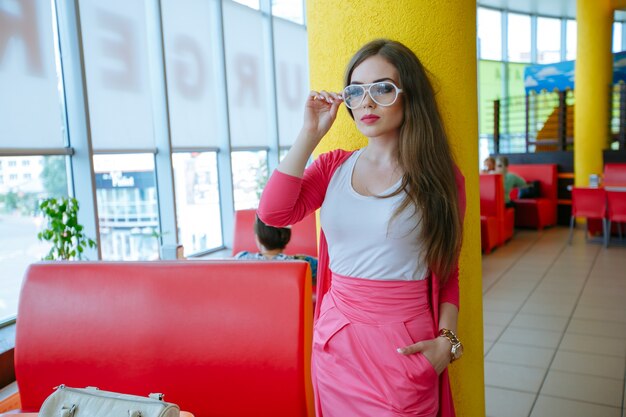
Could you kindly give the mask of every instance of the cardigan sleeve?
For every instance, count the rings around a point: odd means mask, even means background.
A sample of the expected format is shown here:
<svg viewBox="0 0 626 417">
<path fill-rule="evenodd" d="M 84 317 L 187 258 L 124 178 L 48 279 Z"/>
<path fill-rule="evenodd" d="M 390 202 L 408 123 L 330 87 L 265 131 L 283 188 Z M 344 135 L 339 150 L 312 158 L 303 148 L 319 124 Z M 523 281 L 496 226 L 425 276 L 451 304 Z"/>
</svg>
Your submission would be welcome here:
<svg viewBox="0 0 626 417">
<path fill-rule="evenodd" d="M 328 184 L 335 170 L 351 153 L 343 150 L 336 150 L 321 155 L 306 169 L 302 178 L 290 175 L 277 170 L 273 172 L 262 194 L 257 212 L 260 219 L 267 224 L 277 227 L 282 227 L 294 224 L 301 220 L 306 216 L 319 208 L 324 200 Z"/>
<path fill-rule="evenodd" d="M 446 282 L 441 288 L 439 296 L 439 303 L 447 302 L 459 307 L 459 278 L 458 255 L 457 256 L 457 261 L 452 273 Z M 459 199 L 459 213 L 462 227 L 464 219 L 465 216 L 466 204 L 465 181 L 463 176 L 458 167 L 455 167 L 456 182 Z"/>
</svg>

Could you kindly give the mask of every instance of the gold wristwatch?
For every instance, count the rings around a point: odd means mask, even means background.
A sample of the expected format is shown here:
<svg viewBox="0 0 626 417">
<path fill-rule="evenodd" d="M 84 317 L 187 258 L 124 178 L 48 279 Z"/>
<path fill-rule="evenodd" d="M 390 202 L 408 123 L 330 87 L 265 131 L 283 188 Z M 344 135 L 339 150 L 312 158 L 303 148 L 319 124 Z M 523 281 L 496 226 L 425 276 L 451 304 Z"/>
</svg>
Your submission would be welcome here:
<svg viewBox="0 0 626 417">
<path fill-rule="evenodd" d="M 462 356 L 463 352 L 463 346 L 459 340 L 455 333 L 448 329 L 443 328 L 439 330 L 438 337 L 444 337 L 450 341 L 451 345 L 451 358 L 450 363 L 458 359 Z"/>
</svg>

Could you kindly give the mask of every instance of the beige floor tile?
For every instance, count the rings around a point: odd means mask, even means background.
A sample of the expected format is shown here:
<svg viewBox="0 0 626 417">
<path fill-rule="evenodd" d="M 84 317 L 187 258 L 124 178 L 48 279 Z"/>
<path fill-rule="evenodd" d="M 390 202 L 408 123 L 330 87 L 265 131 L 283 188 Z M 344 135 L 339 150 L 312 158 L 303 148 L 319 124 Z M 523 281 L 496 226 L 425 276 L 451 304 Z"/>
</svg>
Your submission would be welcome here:
<svg viewBox="0 0 626 417">
<path fill-rule="evenodd" d="M 516 327 L 532 328 L 542 330 L 547 330 L 560 333 L 564 331 L 568 321 L 568 318 L 555 316 L 531 314 L 522 313 L 518 313 L 513 320 L 510 325 Z"/>
<path fill-rule="evenodd" d="M 593 376 L 550 370 L 548 373 L 540 394 L 575 400 L 588 402 L 601 405 L 606 405 L 614 407 L 621 407 L 624 381 Z"/>
<path fill-rule="evenodd" d="M 498 362 L 516 365 L 527 366 L 547 369 L 555 353 L 554 349 L 541 348 L 532 346 L 523 346 L 501 342 L 497 342 L 491 349 L 485 360 L 493 362 Z"/>
<path fill-rule="evenodd" d="M 484 367 L 485 369 L 485 385 L 490 387 L 510 389 L 522 391 L 530 393 L 537 393 L 540 387 L 545 374 L 547 370 L 536 368 L 532 368 L 521 366 L 485 361 Z"/>
<path fill-rule="evenodd" d="M 497 340 L 505 329 L 505 325 L 494 325 L 484 324 L 483 327 L 483 336 L 484 340 L 493 341 Z"/>
<path fill-rule="evenodd" d="M 601 338 L 601 344 L 598 337 L 594 336 L 571 333 L 566 331 L 566 332 L 558 349 L 563 350 L 590 353 L 594 354 L 616 356 L 622 358 L 626 357 L 626 341 L 623 339 L 616 339 L 605 337 Z"/>
<path fill-rule="evenodd" d="M 505 342 L 514 344 L 550 348 L 556 348 L 558 345 L 561 337 L 561 333 L 544 330 L 521 328 L 509 326 L 502 334 L 499 340 Z"/>
<path fill-rule="evenodd" d="M 520 311 L 521 313 L 532 314 L 549 315 L 563 317 L 570 317 L 574 308 L 573 303 L 569 304 L 546 303 L 530 302 L 526 302 Z"/>
<path fill-rule="evenodd" d="M 540 395 L 531 413 L 530 417 L 621 417 L 621 412 L 619 408 L 598 405 L 577 401 Z"/>
<path fill-rule="evenodd" d="M 490 387 L 485 387 L 486 415 L 490 417 L 527 417 L 533 404 L 535 398 L 535 394 L 526 393 L 517 391 Z"/>
<path fill-rule="evenodd" d="M 514 312 L 506 312 L 492 311 L 484 310 L 483 313 L 483 320 L 484 324 L 505 326 L 510 323 L 514 316 Z"/>
<path fill-rule="evenodd" d="M 485 298 L 487 299 L 483 299 L 483 310 L 495 311 L 516 312 L 521 306 L 523 302 L 522 300 L 516 301 L 495 299 L 489 298 Z"/>
<path fill-rule="evenodd" d="M 583 288 L 585 282 L 575 283 L 568 283 L 567 285 L 563 285 L 563 283 L 553 281 L 547 281 L 544 280 L 536 287 L 536 291 L 560 291 L 565 294 L 578 295 Z"/>
<path fill-rule="evenodd" d="M 577 352 L 563 351 L 558 351 L 555 357 L 550 369 L 572 373 L 590 375 L 620 380 L 624 380 L 624 370 L 625 368 L 624 359 L 618 357 Z"/>
<path fill-rule="evenodd" d="M 536 284 L 532 282 L 528 281 L 519 280 L 511 279 L 502 279 L 491 288 L 496 289 L 508 289 L 521 292 L 529 293 L 532 291 Z"/>
<path fill-rule="evenodd" d="M 485 338 L 484 348 L 487 416 L 576 417 L 626 417 L 626 410 L 622 416 L 622 398 L 626 398 L 624 375 L 626 351 L 626 246 L 605 249 L 600 245 L 586 243 L 580 227 L 571 246 L 567 244 L 568 228 L 554 227 L 540 232 L 531 230 L 516 230 L 514 239 L 490 255 L 483 257 L 483 272 L 489 276 L 483 279 Z M 543 384 L 544 393 L 528 408 L 529 400 Z"/>
<path fill-rule="evenodd" d="M 568 326 L 567 332 L 581 334 L 626 339 L 626 323 L 612 322 L 574 318 L 572 318 Z"/>
<path fill-rule="evenodd" d="M 495 342 L 492 340 L 484 340 L 483 345 L 483 354 L 486 355 L 489 351 Z"/>
<path fill-rule="evenodd" d="M 578 305 L 574 311 L 573 318 L 577 318 L 606 321 L 614 321 L 622 323 L 626 323 L 626 311 L 622 308 L 614 308 L 582 305 Z"/>
</svg>

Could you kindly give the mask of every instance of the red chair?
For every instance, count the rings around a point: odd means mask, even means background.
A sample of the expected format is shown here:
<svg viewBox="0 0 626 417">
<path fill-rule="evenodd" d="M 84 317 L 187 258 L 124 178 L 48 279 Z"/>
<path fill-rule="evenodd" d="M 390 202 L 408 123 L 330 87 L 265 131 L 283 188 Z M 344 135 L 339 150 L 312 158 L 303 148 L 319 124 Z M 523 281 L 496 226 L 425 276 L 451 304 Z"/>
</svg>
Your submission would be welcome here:
<svg viewBox="0 0 626 417">
<path fill-rule="evenodd" d="M 291 238 L 289 243 L 285 249 L 284 253 L 290 255 L 295 255 L 302 254 L 317 257 L 317 230 L 315 213 L 311 213 L 301 221 L 293 225 L 291 231 Z M 242 251 L 259 252 L 256 244 L 253 226 L 256 218 L 256 209 L 247 209 L 235 211 L 234 232 L 232 254 L 233 256 Z"/>
<path fill-rule="evenodd" d="M 608 203 L 608 226 L 607 230 L 611 232 L 611 223 L 614 222 L 618 223 L 618 231 L 620 240 L 622 240 L 622 229 L 621 224 L 626 222 L 626 192 L 612 191 L 606 191 Z M 610 239 L 610 233 L 608 233 L 607 244 Z"/>
<path fill-rule="evenodd" d="M 494 248 L 503 244 L 513 236 L 515 213 L 514 209 L 505 207 L 502 175 L 498 174 L 481 174 L 479 186 L 480 190 L 481 239 L 482 247 L 483 251 L 487 254 Z"/>
<path fill-rule="evenodd" d="M 570 222 L 570 230 L 568 243 L 571 244 L 576 217 L 585 217 L 587 220 L 592 219 L 597 219 L 602 221 L 604 246 L 608 245 L 607 209 L 607 198 L 606 191 L 601 188 L 584 188 L 574 187 L 572 190 L 572 212 Z M 588 239 L 587 226 L 585 229 L 585 239 Z"/>
<path fill-rule="evenodd" d="M 607 163 L 604 167 L 603 182 L 604 186 L 622 186 L 626 185 L 626 163 Z"/>
<path fill-rule="evenodd" d="M 539 190 L 540 196 L 535 198 L 516 198 L 511 200 L 515 202 L 515 227 L 520 227 L 533 228 L 541 230 L 545 227 L 556 225 L 557 221 L 558 191 L 557 164 L 509 164 L 509 172 L 514 173 L 522 177 L 526 182 L 535 181 L 539 181 Z"/>
</svg>

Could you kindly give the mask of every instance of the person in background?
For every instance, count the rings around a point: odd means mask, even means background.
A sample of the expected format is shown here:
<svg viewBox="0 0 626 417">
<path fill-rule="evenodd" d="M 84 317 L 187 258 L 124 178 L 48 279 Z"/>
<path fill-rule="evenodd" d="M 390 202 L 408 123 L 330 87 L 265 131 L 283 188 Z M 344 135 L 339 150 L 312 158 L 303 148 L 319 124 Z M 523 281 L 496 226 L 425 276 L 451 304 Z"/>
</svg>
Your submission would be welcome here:
<svg viewBox="0 0 626 417">
<path fill-rule="evenodd" d="M 508 171 L 509 162 L 507 157 L 503 156 L 499 156 L 496 160 L 496 168 L 495 172 L 503 175 L 504 192 L 505 202 L 505 207 L 513 207 L 514 205 L 510 198 L 510 193 L 513 188 L 524 188 L 528 186 L 525 180 L 516 174 L 509 172 Z"/>
<path fill-rule="evenodd" d="M 311 268 L 313 284 L 316 285 L 317 265 L 317 258 L 306 255 L 287 255 L 283 253 L 284 250 L 291 238 L 291 229 L 287 227 L 276 227 L 268 226 L 257 217 L 254 224 L 255 239 L 259 252 L 242 251 L 235 255 L 235 259 L 248 260 L 302 260 L 308 262 Z"/>
<path fill-rule="evenodd" d="M 496 160 L 492 156 L 488 156 L 483 162 L 483 168 L 480 173 L 493 173 L 495 172 L 496 164 Z"/>
</svg>

